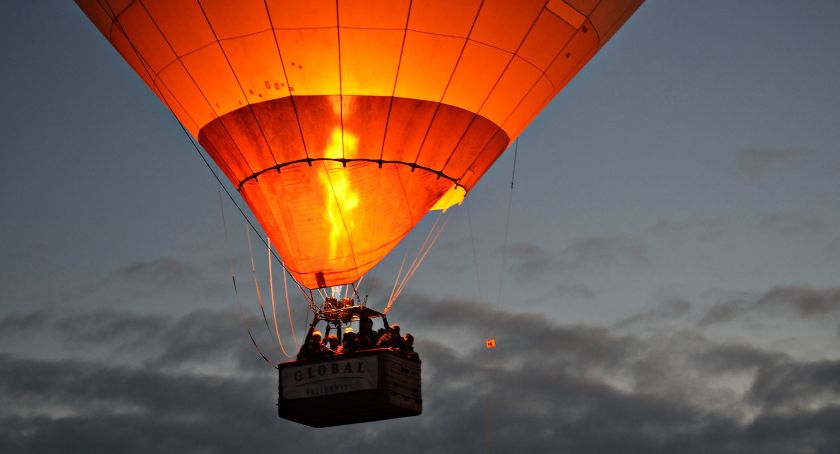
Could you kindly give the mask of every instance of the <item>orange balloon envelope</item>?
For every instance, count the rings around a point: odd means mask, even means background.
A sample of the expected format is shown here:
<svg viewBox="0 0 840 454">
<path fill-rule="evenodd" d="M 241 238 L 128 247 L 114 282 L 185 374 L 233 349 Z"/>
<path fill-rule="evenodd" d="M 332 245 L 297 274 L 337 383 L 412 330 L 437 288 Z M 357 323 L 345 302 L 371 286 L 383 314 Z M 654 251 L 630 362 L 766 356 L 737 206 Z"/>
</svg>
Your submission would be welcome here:
<svg viewBox="0 0 840 454">
<path fill-rule="evenodd" d="M 239 191 L 279 251 L 290 273 L 309 289 L 353 282 L 377 264 L 430 209 L 444 209 L 460 201 L 508 145 L 634 12 L 643 0 L 76 0 L 80 7 L 140 76 L 195 137 Z"/>
</svg>

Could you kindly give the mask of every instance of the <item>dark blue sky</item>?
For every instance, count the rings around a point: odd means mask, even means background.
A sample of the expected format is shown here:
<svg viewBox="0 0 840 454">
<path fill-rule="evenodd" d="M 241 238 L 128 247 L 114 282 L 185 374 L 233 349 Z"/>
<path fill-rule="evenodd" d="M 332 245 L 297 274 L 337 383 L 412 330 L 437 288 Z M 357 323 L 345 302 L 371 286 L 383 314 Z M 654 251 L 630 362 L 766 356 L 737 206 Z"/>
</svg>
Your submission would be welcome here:
<svg viewBox="0 0 840 454">
<path fill-rule="evenodd" d="M 649 1 L 520 137 L 504 271 L 502 256 L 513 155 L 506 152 L 459 209 L 451 211 L 447 230 L 392 312 L 426 350 L 427 413 L 418 419 L 369 426 L 355 433 L 332 430 L 358 448 L 389 440 L 402 429 L 420 427 L 417 446 L 446 452 L 484 437 L 484 404 L 504 406 L 482 394 L 485 389 L 514 389 L 510 397 L 538 409 L 514 411 L 509 421 L 520 432 L 497 431 L 496 446 L 566 447 L 570 452 L 616 452 L 610 445 L 645 452 L 835 452 L 839 405 L 840 286 L 840 57 L 840 3 L 833 1 Z M 108 419 L 118 414 L 163 440 L 148 450 L 236 450 L 221 437 L 207 437 L 230 424 L 213 405 L 261 414 L 247 423 L 273 435 L 253 440 L 253 451 L 269 450 L 279 433 L 296 440 L 313 433 L 272 419 L 272 371 L 257 364 L 233 310 L 217 184 L 172 118 L 72 2 L 51 2 L 4 2 L 0 8 L 0 83 L 5 87 L 0 115 L 0 289 L 0 404 L 0 452 L 52 452 L 57 445 L 78 442 L 77 451 L 108 451 L 108 439 L 80 427 L 108 426 Z M 245 227 L 229 202 L 223 202 L 240 282 L 250 279 Z M 195 415 L 184 415 L 164 402 L 208 391 L 208 380 L 222 380 L 224 402 L 197 404 Z M 41 393 L 7 377 L 41 377 L 59 362 L 70 372 L 64 383 L 45 382 Z M 391 283 L 403 253 L 400 249 L 377 269 L 373 298 Z M 95 375 L 133 385 L 93 387 L 84 405 L 73 396 Z M 499 336 L 498 360 L 490 364 L 480 346 L 486 333 Z M 612 420 L 614 431 L 595 432 L 597 418 Z M 253 290 L 244 290 L 243 301 L 255 317 Z M 172 393 L 166 400 L 150 397 L 155 385 Z M 116 436 L 127 442 L 140 435 L 120 427 Z M 790 432 L 775 440 L 773 424 L 783 424 Z M 415 248 L 426 234 L 423 230 L 406 241 Z M 169 428 L 153 425 L 152 419 L 179 421 Z M 651 435 L 639 430 L 632 420 L 650 423 Z M 303 304 L 297 300 L 296 321 L 305 317 Z M 255 251 L 264 276 L 264 248 Z M 553 354 L 546 343 L 564 342 Z M 277 359 L 276 347 L 262 339 Z"/>
</svg>

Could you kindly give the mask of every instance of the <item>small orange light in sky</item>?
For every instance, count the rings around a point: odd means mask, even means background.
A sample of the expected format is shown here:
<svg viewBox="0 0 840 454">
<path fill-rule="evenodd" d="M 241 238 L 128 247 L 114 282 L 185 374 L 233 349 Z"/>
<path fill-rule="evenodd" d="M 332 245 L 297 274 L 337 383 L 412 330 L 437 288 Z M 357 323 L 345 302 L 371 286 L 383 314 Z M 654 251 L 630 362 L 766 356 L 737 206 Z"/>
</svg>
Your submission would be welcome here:
<svg viewBox="0 0 840 454">
<path fill-rule="evenodd" d="M 491 338 L 486 340 L 486 348 L 488 349 L 492 349 L 496 348 L 496 340 L 495 338 Z"/>
</svg>

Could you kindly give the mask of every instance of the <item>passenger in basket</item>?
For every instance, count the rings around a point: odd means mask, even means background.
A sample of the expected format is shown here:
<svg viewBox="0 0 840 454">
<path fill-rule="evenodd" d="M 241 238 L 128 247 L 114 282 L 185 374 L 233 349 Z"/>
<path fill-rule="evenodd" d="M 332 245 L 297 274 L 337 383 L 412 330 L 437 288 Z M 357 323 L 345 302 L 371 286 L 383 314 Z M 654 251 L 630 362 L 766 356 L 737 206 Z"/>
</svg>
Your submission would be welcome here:
<svg viewBox="0 0 840 454">
<path fill-rule="evenodd" d="M 404 336 L 405 349 L 403 351 L 407 353 L 414 353 L 414 338 L 412 334 L 408 333 Z"/>
<path fill-rule="evenodd" d="M 332 355 L 333 353 L 322 344 L 322 333 L 316 329 L 311 335 L 308 342 L 302 345 L 297 357 L 298 360 L 313 359 L 318 359 L 327 357 Z"/>
<path fill-rule="evenodd" d="M 392 341 L 391 330 L 389 329 L 382 334 L 379 338 L 376 344 L 376 348 L 392 348 Z"/>
<path fill-rule="evenodd" d="M 372 329 L 373 325 L 373 321 L 368 318 L 362 318 L 360 321 L 360 331 L 357 337 L 358 347 L 360 349 L 369 349 L 373 348 L 377 345 L 378 337 L 376 332 Z"/>
<path fill-rule="evenodd" d="M 344 337 L 341 346 L 338 347 L 337 354 L 347 354 L 354 353 L 357 349 L 357 337 L 355 332 L 353 332 L 352 328 L 348 327 L 345 331 Z"/>
<path fill-rule="evenodd" d="M 390 348 L 397 351 L 405 351 L 406 346 L 403 338 L 400 333 L 400 326 L 397 324 L 392 324 L 388 330 L 390 337 Z"/>
<path fill-rule="evenodd" d="M 325 347 L 334 354 L 337 352 L 340 347 L 339 339 L 337 335 L 332 334 L 327 337 L 325 344 Z"/>
</svg>

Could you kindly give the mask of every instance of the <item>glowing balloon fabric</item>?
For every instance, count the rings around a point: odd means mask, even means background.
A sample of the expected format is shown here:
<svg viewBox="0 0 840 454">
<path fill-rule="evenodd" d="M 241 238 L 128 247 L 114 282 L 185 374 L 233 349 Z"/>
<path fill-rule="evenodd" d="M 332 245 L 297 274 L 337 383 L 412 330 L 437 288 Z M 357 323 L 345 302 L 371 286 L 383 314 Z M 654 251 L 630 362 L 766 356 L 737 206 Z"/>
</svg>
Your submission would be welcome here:
<svg viewBox="0 0 840 454">
<path fill-rule="evenodd" d="M 126 60 L 197 139 L 240 192 L 279 251 L 293 276 L 310 289 L 355 281 L 383 258 L 430 209 L 459 202 L 510 143 L 630 16 L 642 0 L 216 0 L 77 0 L 78 4 Z"/>
</svg>

